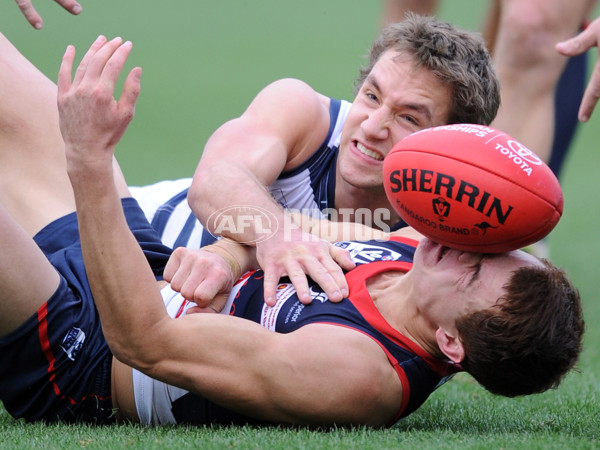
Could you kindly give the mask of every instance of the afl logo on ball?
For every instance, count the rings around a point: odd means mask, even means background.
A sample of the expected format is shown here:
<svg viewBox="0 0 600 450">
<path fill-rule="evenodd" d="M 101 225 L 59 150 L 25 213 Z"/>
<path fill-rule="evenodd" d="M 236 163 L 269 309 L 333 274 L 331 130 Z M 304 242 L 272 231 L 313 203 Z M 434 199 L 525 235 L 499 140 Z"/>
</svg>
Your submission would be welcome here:
<svg viewBox="0 0 600 450">
<path fill-rule="evenodd" d="M 443 197 L 439 197 L 432 200 L 433 211 L 438 217 L 438 221 L 442 222 L 449 216 L 450 208 L 450 203 L 446 201 Z"/>
</svg>

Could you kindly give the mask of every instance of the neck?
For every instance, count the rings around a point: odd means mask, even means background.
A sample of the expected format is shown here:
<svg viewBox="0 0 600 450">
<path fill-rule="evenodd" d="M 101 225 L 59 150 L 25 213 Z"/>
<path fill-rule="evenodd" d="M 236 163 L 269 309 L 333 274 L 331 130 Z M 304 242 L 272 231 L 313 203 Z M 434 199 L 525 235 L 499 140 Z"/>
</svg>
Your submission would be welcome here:
<svg viewBox="0 0 600 450">
<path fill-rule="evenodd" d="M 381 229 L 392 226 L 398 223 L 401 218 L 391 207 L 389 202 L 382 187 L 374 188 L 360 188 L 350 185 L 338 176 L 335 189 L 335 209 L 340 213 L 338 222 L 358 222 L 371 227 Z M 372 217 L 366 217 L 363 213 L 367 209 L 373 212 Z"/>
<path fill-rule="evenodd" d="M 417 305 L 415 294 L 410 285 L 410 279 L 399 272 L 385 272 L 374 276 L 367 281 L 367 287 L 370 295 L 379 312 L 391 326 L 423 349 L 427 353 L 437 358 L 446 359 L 439 349 L 435 335 L 436 327 L 424 318 Z"/>
</svg>

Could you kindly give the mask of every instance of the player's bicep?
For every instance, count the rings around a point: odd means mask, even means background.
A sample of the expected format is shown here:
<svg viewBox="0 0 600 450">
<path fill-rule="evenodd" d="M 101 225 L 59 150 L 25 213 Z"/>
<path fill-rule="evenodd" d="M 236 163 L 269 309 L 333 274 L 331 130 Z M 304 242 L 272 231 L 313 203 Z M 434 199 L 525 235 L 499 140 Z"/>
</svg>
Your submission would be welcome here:
<svg viewBox="0 0 600 450">
<path fill-rule="evenodd" d="M 223 124 L 209 139 L 197 168 L 195 178 L 203 178 L 203 172 L 214 170 L 216 166 L 224 164 L 243 173 L 246 172 L 254 175 L 264 184 L 271 184 L 283 170 L 288 160 L 289 143 L 273 128 L 265 124 L 259 125 L 253 117 L 243 116 Z"/>
<path fill-rule="evenodd" d="M 258 383 L 257 390 L 265 397 L 264 402 L 271 414 L 275 414 L 278 419 L 286 422 L 312 425 L 323 424 L 361 424 L 377 426 L 387 423 L 395 416 L 401 403 L 402 391 L 401 383 L 382 349 L 370 337 L 351 329 L 331 325 L 313 324 L 283 336 L 277 347 L 277 353 L 260 364 L 268 371 L 268 379 Z"/>
<path fill-rule="evenodd" d="M 265 88 L 258 94 L 241 116 L 224 124 L 211 136 L 204 150 L 202 158 L 198 166 L 199 170 L 207 169 L 217 161 L 227 160 L 233 164 L 241 164 L 247 167 L 265 184 L 270 184 L 282 171 L 290 169 L 300 164 L 319 146 L 326 135 L 329 128 L 328 108 L 322 97 L 309 86 L 299 80 L 286 79 L 276 81 Z"/>
<path fill-rule="evenodd" d="M 247 320 L 215 314 L 194 314 L 181 319 L 171 320 L 168 332 L 165 328 L 152 334 L 162 333 L 164 337 L 162 346 L 154 351 L 154 363 L 143 369 L 148 375 L 197 393 L 223 406 L 260 419 L 300 424 L 364 424 L 376 426 L 387 423 L 397 412 L 402 394 L 401 384 L 381 348 L 370 338 L 353 330 L 329 325 L 309 325 L 289 334 L 275 333 Z"/>
</svg>

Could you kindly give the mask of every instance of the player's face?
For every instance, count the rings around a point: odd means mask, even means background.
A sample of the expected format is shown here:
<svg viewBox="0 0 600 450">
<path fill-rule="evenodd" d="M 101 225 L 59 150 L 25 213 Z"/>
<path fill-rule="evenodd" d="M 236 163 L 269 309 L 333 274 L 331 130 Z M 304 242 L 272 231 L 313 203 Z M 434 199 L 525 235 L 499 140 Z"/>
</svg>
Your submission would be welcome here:
<svg viewBox="0 0 600 450">
<path fill-rule="evenodd" d="M 451 92 L 450 87 L 442 83 L 428 70 L 416 67 L 411 57 L 389 49 L 382 55 L 367 77 L 356 97 L 346 120 L 342 134 L 338 162 L 338 173 L 343 181 L 357 188 L 380 188 L 382 184 L 382 162 L 394 144 L 415 131 L 447 123 L 451 106 Z"/>
<path fill-rule="evenodd" d="M 428 239 L 423 239 L 419 245 L 415 254 L 413 268 L 409 273 L 419 295 L 419 306 L 432 323 L 453 330 L 456 319 L 470 313 L 492 307 L 504 293 L 504 287 L 513 272 L 522 266 L 544 266 L 538 259 L 522 251 L 516 251 L 494 255 L 464 252 L 447 248 Z"/>
</svg>

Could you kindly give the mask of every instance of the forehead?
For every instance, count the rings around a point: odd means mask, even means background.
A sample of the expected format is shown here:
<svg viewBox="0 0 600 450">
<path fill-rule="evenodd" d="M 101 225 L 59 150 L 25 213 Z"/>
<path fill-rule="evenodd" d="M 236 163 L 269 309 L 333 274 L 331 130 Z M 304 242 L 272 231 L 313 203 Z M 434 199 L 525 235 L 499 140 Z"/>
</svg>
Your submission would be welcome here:
<svg viewBox="0 0 600 450">
<path fill-rule="evenodd" d="M 386 99 L 400 106 L 408 104 L 422 105 L 434 111 L 440 125 L 445 124 L 449 115 L 452 104 L 452 85 L 443 82 L 428 68 L 418 65 L 414 56 L 406 52 L 401 53 L 395 50 L 387 50 L 380 57 L 367 76 L 362 87 L 375 88 Z"/>
<path fill-rule="evenodd" d="M 418 79 L 415 84 L 421 85 L 424 83 L 435 85 L 435 87 L 441 87 L 448 88 L 448 85 L 437 78 L 433 71 L 426 67 L 417 63 L 416 57 L 408 52 L 400 52 L 393 49 L 389 49 L 382 53 L 367 76 L 367 79 L 372 79 L 387 73 L 392 74 L 401 75 L 395 82 Z"/>
<path fill-rule="evenodd" d="M 539 259 L 524 251 L 520 250 L 517 250 L 506 253 L 488 255 L 486 258 L 488 260 L 488 264 L 495 270 L 511 270 L 513 271 L 525 266 L 536 266 L 543 267 L 543 263 Z"/>
<path fill-rule="evenodd" d="M 497 293 L 502 293 L 506 285 L 515 271 L 523 267 L 532 267 L 534 266 L 543 267 L 543 263 L 535 257 L 521 250 L 501 254 L 487 255 L 482 259 L 480 273 L 479 282 L 475 284 L 474 288 L 479 290 L 490 291 L 494 291 Z M 500 296 L 490 296 L 489 298 L 497 298 Z M 493 300 L 492 304 L 496 303 Z"/>
</svg>

